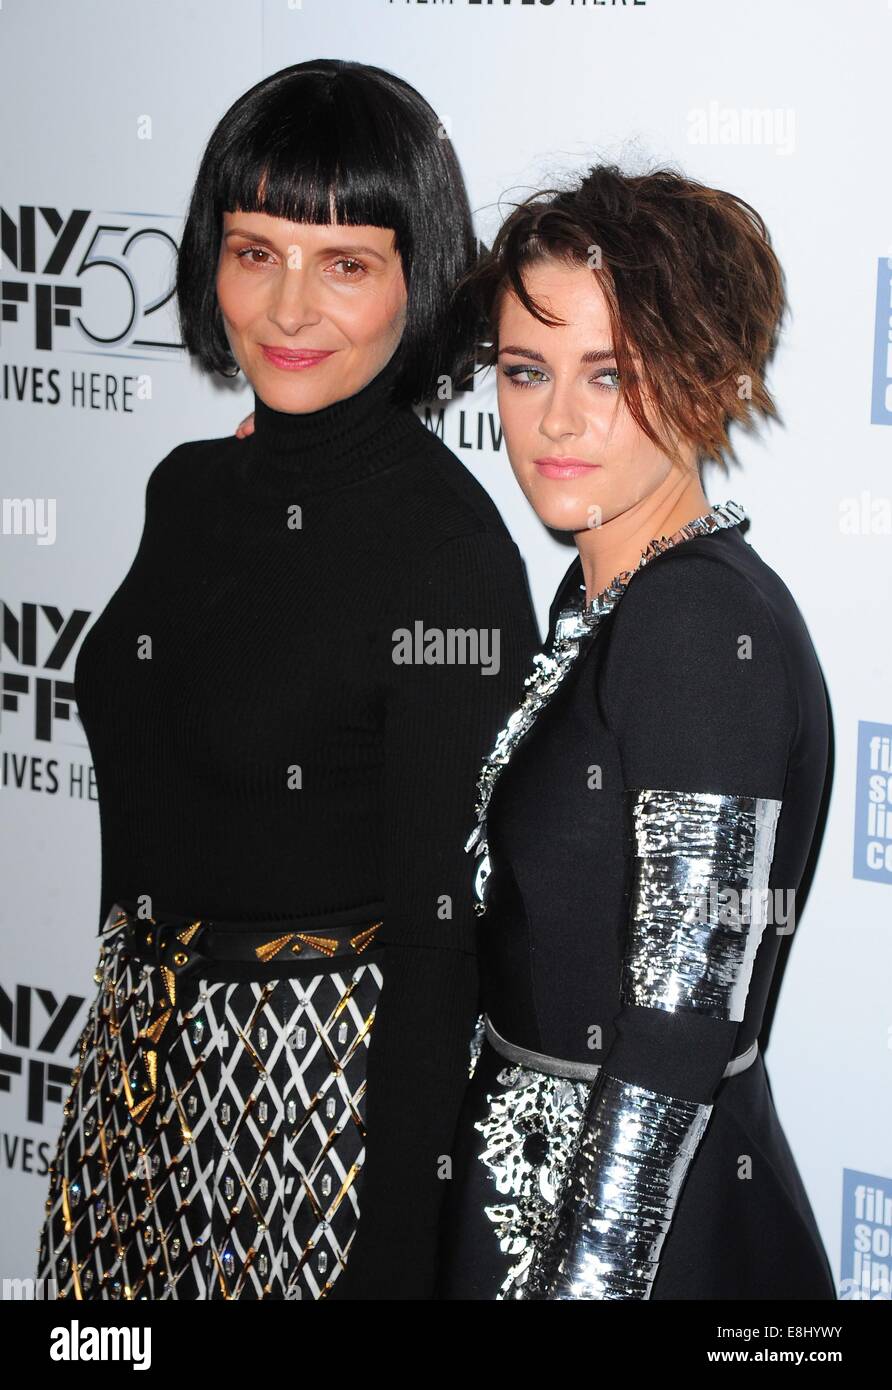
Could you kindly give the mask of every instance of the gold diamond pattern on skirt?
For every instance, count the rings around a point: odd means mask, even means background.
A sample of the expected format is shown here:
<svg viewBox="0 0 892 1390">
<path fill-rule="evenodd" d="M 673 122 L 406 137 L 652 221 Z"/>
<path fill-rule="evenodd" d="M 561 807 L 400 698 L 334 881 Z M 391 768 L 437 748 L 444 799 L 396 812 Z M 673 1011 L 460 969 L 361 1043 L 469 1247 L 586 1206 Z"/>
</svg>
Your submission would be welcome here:
<svg viewBox="0 0 892 1390">
<path fill-rule="evenodd" d="M 344 1267 L 358 1225 L 364 1143 L 366 1053 L 383 975 L 375 960 L 298 978 L 215 982 L 184 977 L 156 1053 L 157 1075 L 150 1080 L 137 1036 L 166 996 L 156 967 L 133 960 L 117 943 L 104 944 L 96 977 L 100 988 L 91 1004 L 53 1162 L 38 1252 L 38 1278 L 55 1281 L 57 1297 L 75 1299 L 324 1298 Z M 157 1098 L 147 1110 L 139 1104 L 154 1082 Z"/>
</svg>

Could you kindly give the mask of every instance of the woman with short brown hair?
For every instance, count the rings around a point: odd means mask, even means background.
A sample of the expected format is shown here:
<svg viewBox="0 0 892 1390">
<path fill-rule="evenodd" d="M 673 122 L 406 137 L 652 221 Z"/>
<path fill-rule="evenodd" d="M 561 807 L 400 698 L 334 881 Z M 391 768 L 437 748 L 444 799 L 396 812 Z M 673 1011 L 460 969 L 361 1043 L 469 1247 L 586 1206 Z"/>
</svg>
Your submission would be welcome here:
<svg viewBox="0 0 892 1390">
<path fill-rule="evenodd" d="M 766 1002 L 818 821 L 828 764 L 828 713 L 820 669 L 800 612 L 784 583 L 741 536 L 745 513 L 733 500 L 710 507 L 702 488 L 701 466 L 733 454 L 727 430 L 777 413 L 764 382 L 785 306 L 781 271 L 760 216 L 742 200 L 665 170 L 634 177 L 602 166 L 569 189 L 538 194 L 513 211 L 469 287 L 478 294 L 497 370 L 500 413 L 512 469 L 543 523 L 572 534 L 578 550 L 553 603 L 546 651 L 538 655 L 524 695 L 480 771 L 476 826 L 466 847 L 480 857 L 476 884 L 484 1009 L 478 1055 L 460 1123 L 441 1293 L 446 1298 L 570 1300 L 835 1298 L 832 1275 L 805 1189 L 775 1111 L 759 1042 Z"/>
</svg>

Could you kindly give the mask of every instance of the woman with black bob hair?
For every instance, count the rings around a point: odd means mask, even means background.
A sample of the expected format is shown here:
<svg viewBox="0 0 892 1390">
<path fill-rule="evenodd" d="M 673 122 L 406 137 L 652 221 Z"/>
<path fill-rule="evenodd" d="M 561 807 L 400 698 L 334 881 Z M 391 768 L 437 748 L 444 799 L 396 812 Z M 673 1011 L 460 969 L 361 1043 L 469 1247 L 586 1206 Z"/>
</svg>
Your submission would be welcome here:
<svg viewBox="0 0 892 1390">
<path fill-rule="evenodd" d="M 184 345 L 205 370 L 229 376 L 238 371 L 217 297 L 218 260 L 224 215 L 234 209 L 312 225 L 340 223 L 390 228 L 408 292 L 399 369 L 392 382 L 392 402 L 418 404 L 441 396 L 444 376 L 460 386 L 473 370 L 473 348 L 468 299 L 452 294 L 459 279 L 474 263 L 476 243 L 462 175 L 454 149 L 431 107 L 409 84 L 383 69 L 341 60 L 317 60 L 291 66 L 261 81 L 236 102 L 217 126 L 199 168 L 178 257 L 177 294 Z"/>
<path fill-rule="evenodd" d="M 97 769 L 102 837 L 101 943 L 97 982 L 52 1170 L 40 1245 L 40 1277 L 56 1279 L 60 1298 L 428 1298 L 433 1291 L 443 1176 L 466 1076 L 478 987 L 462 830 L 475 773 L 537 641 L 521 560 L 490 497 L 410 407 L 460 378 L 472 342 L 450 292 L 473 260 L 474 238 L 458 161 L 430 106 L 399 77 L 358 63 L 316 59 L 275 73 L 238 99 L 213 132 L 198 172 L 179 257 L 177 289 L 185 346 L 206 370 L 226 376 L 242 370 L 254 390 L 254 435 L 181 443 L 149 476 L 144 531 L 129 573 L 83 641 L 74 672 L 77 698 Z"/>
</svg>

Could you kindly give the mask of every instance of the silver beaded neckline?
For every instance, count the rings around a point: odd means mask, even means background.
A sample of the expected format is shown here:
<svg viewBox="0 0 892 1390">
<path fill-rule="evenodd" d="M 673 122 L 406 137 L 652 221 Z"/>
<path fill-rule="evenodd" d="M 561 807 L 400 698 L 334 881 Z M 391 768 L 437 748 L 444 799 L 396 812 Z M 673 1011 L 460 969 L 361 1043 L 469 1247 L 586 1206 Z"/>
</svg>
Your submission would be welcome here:
<svg viewBox="0 0 892 1390">
<path fill-rule="evenodd" d="M 538 652 L 533 659 L 534 669 L 525 679 L 526 695 L 496 738 L 493 748 L 484 760 L 477 781 L 475 806 L 477 822 L 465 845 L 465 851 L 482 857 L 475 876 L 475 912 L 480 916 L 486 911 L 485 886 L 491 870 L 486 835 L 486 816 L 494 785 L 515 749 L 527 734 L 605 618 L 616 606 L 634 575 L 652 559 L 686 540 L 739 524 L 747 518 L 740 503 L 729 501 L 711 506 L 709 512 L 686 523 L 669 537 L 654 538 L 647 545 L 636 568 L 620 572 L 587 606 L 581 601 L 562 609 L 556 621 L 551 650 Z"/>
</svg>

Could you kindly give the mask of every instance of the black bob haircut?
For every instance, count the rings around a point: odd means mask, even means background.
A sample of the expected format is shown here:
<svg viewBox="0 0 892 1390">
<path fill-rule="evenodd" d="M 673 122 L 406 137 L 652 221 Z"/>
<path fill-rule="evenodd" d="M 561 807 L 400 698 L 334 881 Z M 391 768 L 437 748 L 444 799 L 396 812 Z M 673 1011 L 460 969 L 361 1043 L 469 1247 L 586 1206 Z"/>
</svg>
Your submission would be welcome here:
<svg viewBox="0 0 892 1390">
<path fill-rule="evenodd" d="M 432 108 L 414 88 L 387 70 L 351 61 L 316 59 L 284 68 L 257 83 L 230 107 L 211 135 L 196 177 L 178 256 L 175 288 L 183 343 L 207 370 L 231 377 L 239 372 L 225 333 L 215 285 L 225 211 L 260 212 L 297 222 L 371 225 L 393 229 L 407 287 L 406 320 L 400 345 L 401 365 L 393 386 L 393 399 L 402 404 L 432 400 L 444 374 L 459 388 L 473 367 L 473 319 L 453 291 L 475 260 L 476 244 L 464 182 L 453 148 Z"/>
</svg>

